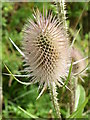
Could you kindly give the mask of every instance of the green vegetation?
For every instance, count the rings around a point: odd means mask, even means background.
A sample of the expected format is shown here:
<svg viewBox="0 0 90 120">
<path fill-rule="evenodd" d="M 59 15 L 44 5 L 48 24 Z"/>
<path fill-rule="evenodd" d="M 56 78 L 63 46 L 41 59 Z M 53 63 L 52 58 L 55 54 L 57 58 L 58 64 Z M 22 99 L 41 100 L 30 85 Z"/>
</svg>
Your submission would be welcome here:
<svg viewBox="0 0 90 120">
<path fill-rule="evenodd" d="M 3 106 L 2 115 L 3 119 L 6 118 L 34 118 L 38 117 L 43 118 L 51 118 L 56 117 L 56 114 L 49 95 L 49 91 L 47 89 L 44 93 L 37 101 L 36 99 L 39 94 L 38 88 L 38 84 L 26 86 L 19 83 L 14 79 L 12 75 L 10 76 L 2 75 L 3 79 Z M 5 66 L 6 65 L 10 70 L 13 74 L 21 74 L 20 70 L 24 69 L 23 63 L 23 59 L 19 52 L 18 52 L 12 44 L 9 39 L 9 37 L 13 40 L 18 47 L 21 48 L 22 46 L 21 41 L 22 43 L 23 36 L 22 31 L 23 27 L 26 22 L 27 18 L 32 18 L 33 20 L 32 12 L 33 14 L 33 9 L 35 9 L 38 7 L 41 12 L 43 11 L 43 3 L 23 3 L 25 2 L 19 3 L 9 3 L 3 2 L 2 5 L 2 63 L 3 61 L 2 68 L 2 72 L 5 73 L 9 73 Z M 88 7 L 87 3 L 68 3 L 66 4 L 67 12 L 67 18 L 68 16 L 67 22 L 69 29 L 70 41 L 72 41 L 77 33 L 77 32 L 81 27 L 81 29 L 77 36 L 74 45 L 79 49 L 83 55 L 83 58 L 87 56 L 88 56 L 88 41 L 89 37 L 88 32 L 89 34 L 88 25 Z M 90 107 L 89 96 L 89 89 L 90 85 L 89 80 L 90 78 L 87 76 L 84 76 L 83 78 L 85 82 L 82 82 L 79 78 L 78 83 L 78 85 L 76 89 L 76 96 L 80 99 L 75 99 L 76 107 L 76 111 L 74 112 L 70 115 L 70 97 L 70 92 L 69 90 L 63 90 L 62 87 L 58 89 L 58 97 L 60 104 L 61 108 L 61 112 L 62 118 L 67 118 L 65 117 L 72 118 L 89 118 L 90 116 L 89 105 Z M 53 3 L 44 3 L 44 8 L 46 9 L 47 7 L 48 11 L 53 11 L 53 14 L 57 14 L 57 12 L 56 8 Z M 29 82 L 29 79 L 20 77 L 18 79 L 25 82 L 25 81 Z M 65 84 L 68 86 L 69 80 L 71 74 L 69 72 L 69 75 Z M 86 59 L 86 64 L 88 64 L 88 62 Z M 89 70 L 88 69 L 87 74 L 88 75 Z M 70 70 L 71 72 L 71 67 Z M 24 74 L 26 73 L 21 73 Z M 65 89 L 65 85 L 64 88 Z"/>
</svg>

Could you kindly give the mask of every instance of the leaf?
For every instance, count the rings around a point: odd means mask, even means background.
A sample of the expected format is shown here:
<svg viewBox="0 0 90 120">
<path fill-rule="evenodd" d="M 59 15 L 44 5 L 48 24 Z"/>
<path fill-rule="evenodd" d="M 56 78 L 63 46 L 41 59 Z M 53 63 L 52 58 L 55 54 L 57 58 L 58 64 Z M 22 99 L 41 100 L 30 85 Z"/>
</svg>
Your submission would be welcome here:
<svg viewBox="0 0 90 120">
<path fill-rule="evenodd" d="M 81 115 L 80 114 L 80 113 L 84 108 L 88 101 L 88 98 L 86 98 L 84 102 L 83 101 L 83 105 L 82 103 L 79 108 L 68 117 L 69 118 L 79 118 L 83 116 Z"/>
<path fill-rule="evenodd" d="M 79 33 L 81 29 L 81 26 L 75 35 L 71 45 L 71 48 L 73 46 L 77 37 L 77 36 Z"/>
<path fill-rule="evenodd" d="M 83 105 L 82 104 L 85 100 L 85 92 L 84 88 L 80 85 L 78 85 L 76 89 L 76 93 L 75 97 L 76 95 L 75 100 L 75 111 L 81 106 L 79 105 Z M 83 111 L 83 108 L 80 113 L 81 115 Z"/>
<path fill-rule="evenodd" d="M 34 119 L 38 118 L 39 117 L 32 115 L 29 111 L 29 113 L 19 106 L 18 107 L 18 108 L 30 117 Z"/>
<path fill-rule="evenodd" d="M 72 68 L 72 61 L 69 69 L 69 73 L 67 79 L 64 84 L 63 87 L 63 91 L 65 91 L 65 87 L 66 87 L 70 79 Z"/>
<path fill-rule="evenodd" d="M 28 82 L 23 82 L 16 78 L 9 69 L 5 64 L 4 64 L 7 70 L 16 81 L 22 84 L 26 85 L 30 85 L 32 83 Z"/>
<path fill-rule="evenodd" d="M 68 118 L 70 115 L 70 107 L 68 107 L 66 114 L 66 118 Z"/>
</svg>

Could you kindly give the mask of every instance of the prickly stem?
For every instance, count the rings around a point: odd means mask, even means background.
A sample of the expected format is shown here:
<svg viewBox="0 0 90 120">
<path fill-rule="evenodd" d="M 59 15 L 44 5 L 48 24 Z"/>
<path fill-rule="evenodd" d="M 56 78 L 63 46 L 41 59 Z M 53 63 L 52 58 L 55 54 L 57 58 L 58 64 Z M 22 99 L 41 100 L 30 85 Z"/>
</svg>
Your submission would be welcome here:
<svg viewBox="0 0 90 120">
<path fill-rule="evenodd" d="M 60 109 L 57 96 L 58 94 L 56 90 L 56 85 L 53 81 L 49 86 L 50 91 L 50 95 L 55 109 L 57 114 L 57 117 L 60 118 L 60 120 L 61 120 L 61 117 Z"/>
</svg>

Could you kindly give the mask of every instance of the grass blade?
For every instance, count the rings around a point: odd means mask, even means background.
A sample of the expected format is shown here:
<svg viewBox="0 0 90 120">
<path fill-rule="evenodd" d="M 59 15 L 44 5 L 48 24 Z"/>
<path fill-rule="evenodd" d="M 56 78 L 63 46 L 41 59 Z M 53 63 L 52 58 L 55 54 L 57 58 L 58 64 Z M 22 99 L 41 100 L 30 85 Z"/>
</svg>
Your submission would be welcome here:
<svg viewBox="0 0 90 120">
<path fill-rule="evenodd" d="M 30 113 L 29 113 L 19 106 L 18 107 L 18 108 L 30 117 L 34 119 L 38 118 L 38 117 L 33 115 Z"/>
<path fill-rule="evenodd" d="M 64 84 L 63 87 L 64 92 L 65 90 L 65 85 L 66 87 L 70 79 L 72 68 L 72 63 L 71 61 L 71 65 L 69 69 L 69 73 L 67 79 Z"/>
<path fill-rule="evenodd" d="M 30 85 L 32 83 L 30 82 L 26 83 L 28 82 L 22 82 L 15 77 L 6 65 L 4 64 L 7 70 L 16 81 L 22 84 L 26 85 Z"/>
</svg>

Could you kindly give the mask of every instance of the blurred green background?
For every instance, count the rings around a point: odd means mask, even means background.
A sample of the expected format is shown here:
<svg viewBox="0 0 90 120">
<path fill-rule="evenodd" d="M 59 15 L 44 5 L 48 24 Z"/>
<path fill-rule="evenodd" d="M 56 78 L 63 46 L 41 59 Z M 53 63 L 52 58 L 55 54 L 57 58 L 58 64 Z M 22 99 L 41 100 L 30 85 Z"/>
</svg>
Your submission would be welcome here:
<svg viewBox="0 0 90 120">
<path fill-rule="evenodd" d="M 9 39 L 9 37 L 14 41 L 16 45 L 20 48 L 22 47 L 21 44 L 23 38 L 22 31 L 24 25 L 29 17 L 33 19 L 32 12 L 33 14 L 33 9 L 35 9 L 38 7 L 41 12 L 43 11 L 43 6 L 49 10 L 47 11 L 53 11 L 54 14 L 58 14 L 55 6 L 54 3 L 27 3 L 22 2 L 18 3 L 10 3 L 3 2 L 2 5 L 2 60 L 8 67 L 11 70 L 13 74 L 21 74 L 20 71 L 24 69 L 21 55 L 19 53 L 11 43 Z M 49 94 L 49 90 L 45 91 L 43 95 L 37 101 L 36 99 L 39 93 L 38 88 L 38 84 L 28 86 L 22 85 L 16 81 L 14 80 L 12 76 L 7 76 L 3 75 L 3 109 L 2 113 L 3 119 L 6 118 L 33 118 L 37 116 L 37 117 L 44 118 L 51 118 L 56 117 L 55 110 L 54 110 Z M 81 30 L 76 39 L 75 45 L 77 46 L 82 53 L 84 57 L 88 56 L 88 32 L 89 34 L 88 25 L 88 4 L 86 3 L 68 3 L 66 4 L 67 14 L 67 18 L 68 16 L 67 22 L 69 29 L 69 34 L 71 42 L 78 30 L 81 26 Z M 59 91 L 58 98 L 61 99 L 62 96 L 62 102 L 60 104 L 62 117 L 65 118 L 68 116 L 69 112 L 69 104 L 70 100 L 68 95 L 71 93 L 67 90 L 63 96 L 62 95 L 62 88 L 58 88 L 58 93 Z M 81 92 L 85 91 L 85 96 L 89 97 L 89 89 L 90 85 L 88 77 L 84 77 L 85 83 L 79 80 L 79 83 L 83 86 L 83 90 L 81 90 Z M 88 102 L 84 109 L 83 117 L 88 118 L 89 118 L 89 108 L 90 103 Z M 2 72 L 4 73 L 8 73 L 3 63 L 2 65 Z M 30 81 L 26 78 L 19 78 L 19 80 L 26 81 Z M 85 112 L 87 112 L 87 114 L 84 114 Z M 24 109 L 25 111 L 21 110 Z"/>
</svg>

